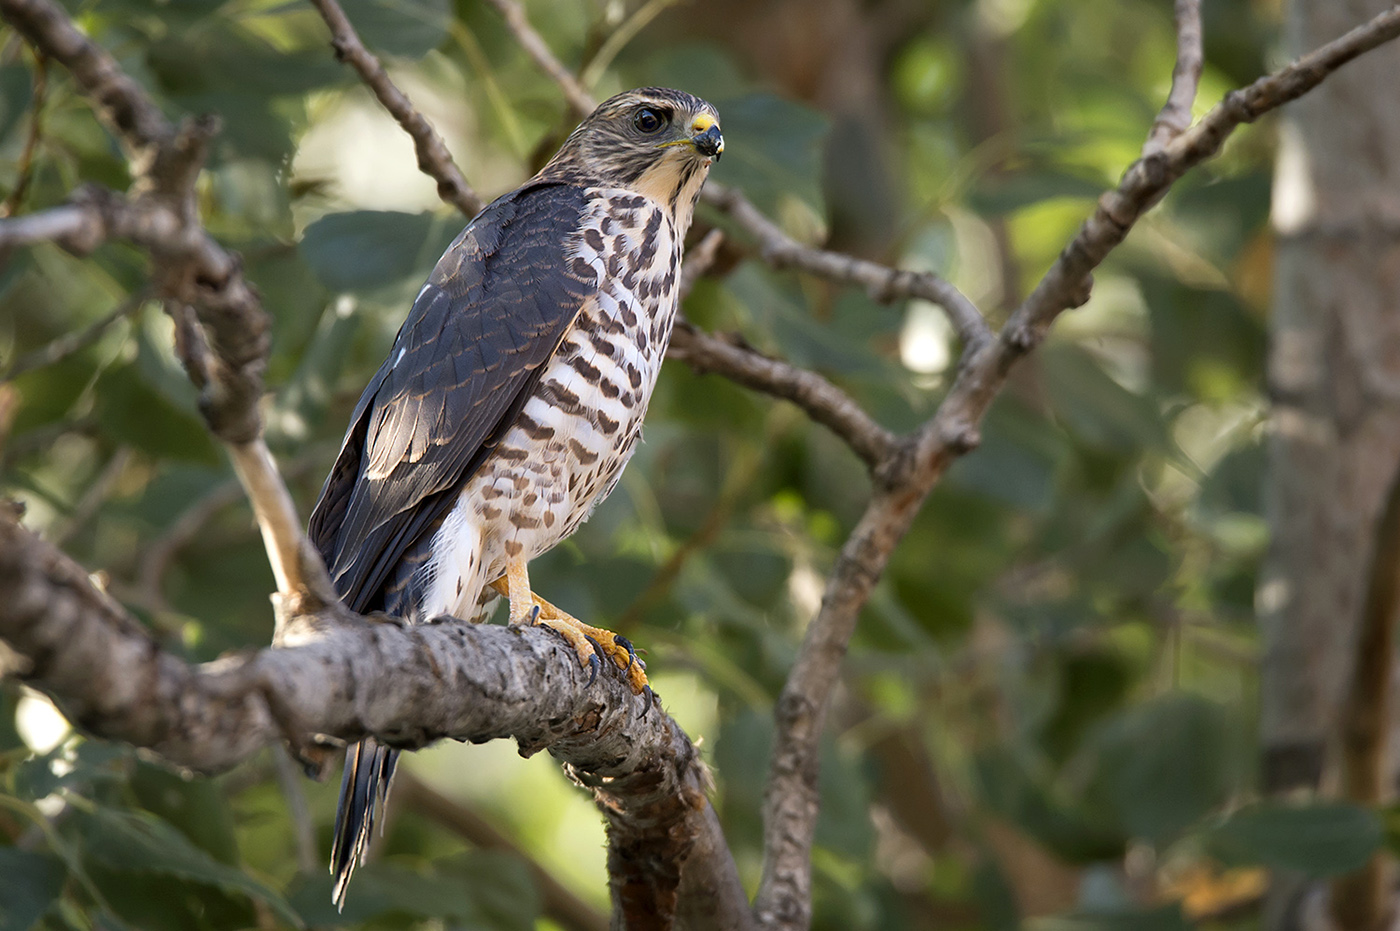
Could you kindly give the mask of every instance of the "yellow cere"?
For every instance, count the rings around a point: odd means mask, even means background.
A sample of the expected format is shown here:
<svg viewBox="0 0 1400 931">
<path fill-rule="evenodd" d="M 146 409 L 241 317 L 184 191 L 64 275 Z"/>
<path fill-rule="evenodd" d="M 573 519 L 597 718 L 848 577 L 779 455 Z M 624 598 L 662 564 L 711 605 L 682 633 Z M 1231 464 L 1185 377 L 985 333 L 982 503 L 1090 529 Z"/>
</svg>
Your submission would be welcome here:
<svg viewBox="0 0 1400 931">
<path fill-rule="evenodd" d="M 696 116 L 692 126 L 692 132 L 696 134 L 702 133 L 716 125 L 717 121 L 714 117 L 708 114 L 700 114 Z"/>
</svg>

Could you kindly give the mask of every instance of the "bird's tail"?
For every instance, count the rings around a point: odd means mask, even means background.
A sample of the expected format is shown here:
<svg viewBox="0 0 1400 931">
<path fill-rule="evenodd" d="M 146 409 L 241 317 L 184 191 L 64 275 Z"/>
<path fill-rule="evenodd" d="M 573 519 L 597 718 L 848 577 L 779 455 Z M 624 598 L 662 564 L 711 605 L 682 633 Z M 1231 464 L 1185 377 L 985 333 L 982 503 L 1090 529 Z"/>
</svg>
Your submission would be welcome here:
<svg viewBox="0 0 1400 931">
<path fill-rule="evenodd" d="M 363 861 L 369 845 L 376 815 L 386 803 L 399 752 L 369 739 L 348 748 L 339 800 L 331 858 L 331 872 L 334 878 L 333 901 L 339 908 L 343 908 L 347 886 L 355 867 Z"/>
</svg>

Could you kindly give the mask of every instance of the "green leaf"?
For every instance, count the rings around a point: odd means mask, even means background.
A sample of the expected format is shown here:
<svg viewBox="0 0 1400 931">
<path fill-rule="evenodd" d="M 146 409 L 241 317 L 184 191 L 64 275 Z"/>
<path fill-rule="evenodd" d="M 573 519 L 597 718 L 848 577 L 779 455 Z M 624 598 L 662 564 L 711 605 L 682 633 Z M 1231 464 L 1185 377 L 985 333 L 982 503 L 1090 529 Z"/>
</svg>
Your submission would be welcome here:
<svg viewBox="0 0 1400 931">
<path fill-rule="evenodd" d="M 356 211 L 328 215 L 307 227 L 300 245 L 302 255 L 323 284 L 332 291 L 368 292 L 403 282 L 407 278 L 423 278 L 461 228 L 456 218 L 449 222 L 431 213 L 414 214 L 386 211 Z"/>
<path fill-rule="evenodd" d="M 715 181 L 741 187 L 759 208 L 774 216 L 785 198 L 795 196 L 801 199 L 820 217 L 824 216 L 821 186 L 823 144 L 829 128 L 826 118 L 815 110 L 768 93 L 761 93 L 714 102 L 720 114 L 725 140 L 725 155 L 711 172 Z"/>
<path fill-rule="evenodd" d="M 418 59 L 445 41 L 452 16 L 449 0 L 343 0 L 342 8 L 368 46 L 379 53 Z"/>
<path fill-rule="evenodd" d="M 8 136 L 20 122 L 30 104 L 32 96 L 32 81 L 29 67 L 21 64 L 0 65 L 0 141 Z"/>
<path fill-rule="evenodd" d="M 1096 739 L 1098 775 L 1094 788 L 1108 800 L 1129 834 L 1164 844 L 1226 799 L 1232 787 L 1233 748 L 1237 746 L 1222 708 L 1197 696 L 1176 693 L 1133 708 L 1107 723 Z"/>
<path fill-rule="evenodd" d="M 232 815 L 217 781 L 205 778 L 185 778 L 165 768 L 144 762 L 138 762 L 130 784 L 138 802 L 146 809 L 178 829 L 193 843 L 220 862 L 235 866 L 239 862 Z"/>
<path fill-rule="evenodd" d="M 111 870 L 165 874 L 213 886 L 227 892 L 239 893 L 264 902 L 283 920 L 300 928 L 302 920 L 278 892 L 236 868 L 219 862 L 195 845 L 173 826 L 148 813 L 100 807 L 85 816 L 86 854 Z"/>
<path fill-rule="evenodd" d="M 116 442 L 130 445 L 158 458 L 170 458 L 213 465 L 220 461 L 219 454 L 202 423 L 166 399 L 145 380 L 135 366 L 128 365 L 107 372 L 99 379 L 96 390 L 96 418 L 103 432 Z"/>
<path fill-rule="evenodd" d="M 67 872 L 61 861 L 52 855 L 27 852 L 11 848 L 0 848 L 0 931 L 26 931 L 35 925 L 62 891 Z"/>
<path fill-rule="evenodd" d="M 166 91 L 174 96 L 226 92 L 274 96 L 302 93 L 334 83 L 348 81 L 351 75 L 322 47 L 294 51 L 278 50 L 262 37 L 242 27 L 215 20 L 206 20 L 192 28 L 172 31 L 167 37 L 151 45 L 148 52 L 148 65 Z"/>
<path fill-rule="evenodd" d="M 1273 868 L 1295 870 L 1317 878 L 1347 873 L 1363 866 L 1383 842 L 1381 820 L 1371 811 L 1348 803 L 1332 803 L 1304 806 L 1267 802 L 1245 807 L 1232 814 L 1206 834 L 1207 847 L 1213 855 L 1229 865 L 1261 865 Z"/>
</svg>

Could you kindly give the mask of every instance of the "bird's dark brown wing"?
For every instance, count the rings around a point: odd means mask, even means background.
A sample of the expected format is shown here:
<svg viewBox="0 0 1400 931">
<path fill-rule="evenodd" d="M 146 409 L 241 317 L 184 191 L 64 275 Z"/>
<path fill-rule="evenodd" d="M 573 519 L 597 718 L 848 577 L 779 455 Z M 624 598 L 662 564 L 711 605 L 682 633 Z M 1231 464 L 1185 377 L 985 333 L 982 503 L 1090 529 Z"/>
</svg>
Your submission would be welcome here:
<svg viewBox="0 0 1400 931">
<path fill-rule="evenodd" d="M 567 250 L 569 238 L 580 226 L 587 201 L 583 189 L 562 184 L 521 188 L 493 203 L 472 221 L 440 260 L 401 329 L 388 356 L 357 404 L 342 448 L 311 517 L 309 534 L 326 561 L 337 590 L 349 607 L 360 612 L 379 608 L 382 587 L 402 555 L 454 502 L 456 494 L 517 415 L 586 299 L 597 291 L 592 269 L 576 267 Z"/>
</svg>

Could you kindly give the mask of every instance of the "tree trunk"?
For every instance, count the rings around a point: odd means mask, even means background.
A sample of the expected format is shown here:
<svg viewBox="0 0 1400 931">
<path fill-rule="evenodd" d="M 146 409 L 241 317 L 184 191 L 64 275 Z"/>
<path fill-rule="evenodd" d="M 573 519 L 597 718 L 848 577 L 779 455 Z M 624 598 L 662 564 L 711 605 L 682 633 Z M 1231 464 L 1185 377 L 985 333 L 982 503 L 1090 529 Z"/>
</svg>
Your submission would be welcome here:
<svg viewBox="0 0 1400 931">
<path fill-rule="evenodd" d="M 1269 388 L 1273 403 L 1267 496 L 1272 542 L 1257 592 L 1264 648 L 1261 690 L 1262 778 L 1268 793 L 1337 785 L 1339 706 L 1355 666 L 1355 648 L 1377 518 L 1400 457 L 1400 134 L 1400 53 L 1388 48 L 1368 57 L 1290 108 L 1282 136 L 1274 196 L 1277 245 Z M 1382 0 L 1290 0 L 1288 11 L 1288 51 L 1298 53 L 1333 38 L 1391 4 Z M 1299 883 L 1279 883 L 1270 903 L 1267 929 L 1299 927 L 1307 890 Z"/>
</svg>

